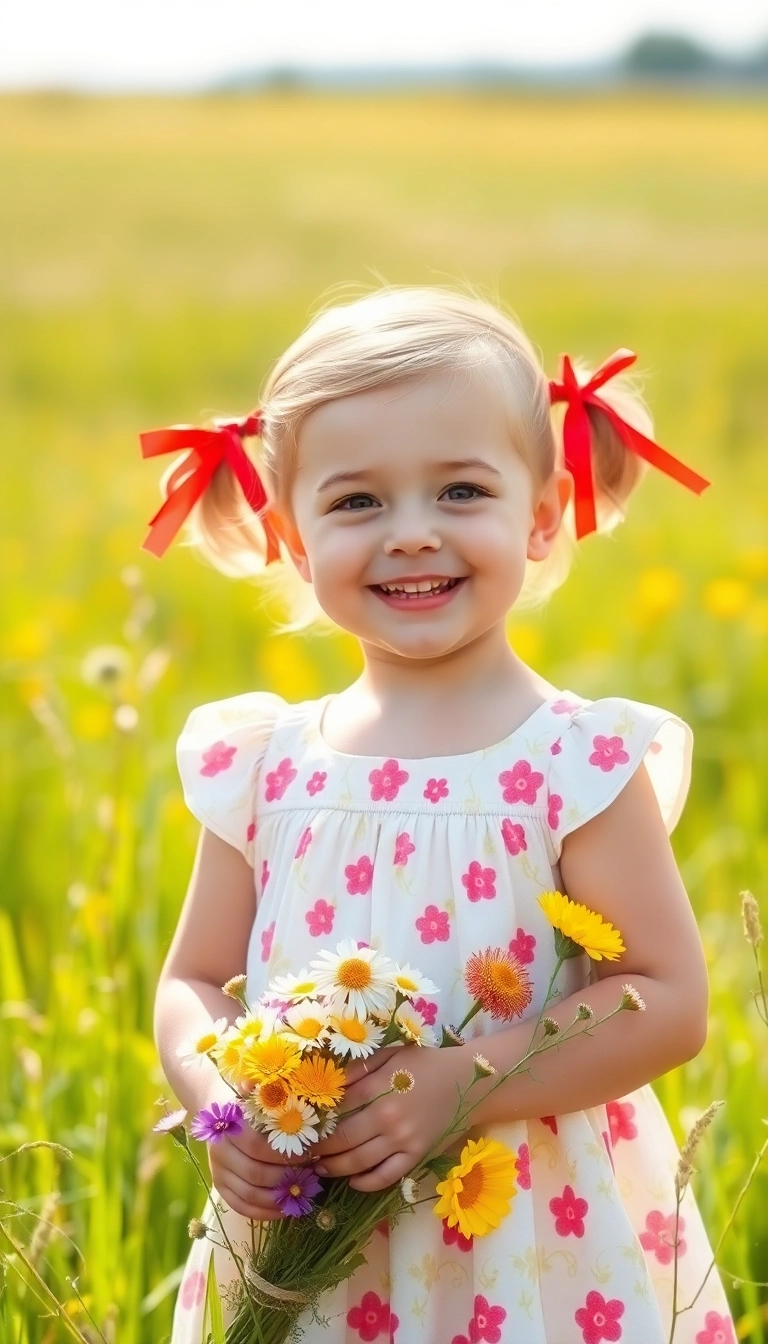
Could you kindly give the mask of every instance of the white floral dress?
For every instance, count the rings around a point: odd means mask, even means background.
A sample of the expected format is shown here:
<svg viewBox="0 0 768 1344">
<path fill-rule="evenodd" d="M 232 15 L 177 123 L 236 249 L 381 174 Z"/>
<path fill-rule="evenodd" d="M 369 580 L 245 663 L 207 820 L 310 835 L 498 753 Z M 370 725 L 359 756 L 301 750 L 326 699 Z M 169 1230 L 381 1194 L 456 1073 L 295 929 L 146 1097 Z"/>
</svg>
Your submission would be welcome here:
<svg viewBox="0 0 768 1344">
<path fill-rule="evenodd" d="M 527 1016 L 537 1016 L 554 962 L 553 934 L 536 900 L 543 890 L 562 887 L 558 864 L 563 838 L 607 807 L 644 760 L 670 831 L 682 810 L 690 775 L 691 732 L 681 720 L 662 709 L 618 698 L 589 702 L 563 691 L 542 704 L 523 725 L 495 746 L 460 755 L 413 759 L 353 756 L 329 748 L 321 732 L 328 697 L 293 705 L 270 693 L 250 693 L 194 709 L 178 741 L 178 759 L 187 805 L 203 824 L 243 853 L 254 871 L 256 910 L 247 956 L 248 993 L 256 999 L 274 975 L 296 970 L 343 938 L 357 939 L 420 968 L 440 989 L 439 996 L 418 1003 L 428 1022 L 460 1022 L 470 1004 L 462 974 L 470 953 L 491 946 L 509 947 L 528 968 L 535 994 Z M 303 1318 L 305 1344 L 483 1344 L 666 1344 L 672 1295 L 676 1142 L 650 1085 L 589 1110 L 483 1127 L 519 1154 L 518 1188 L 511 1213 L 496 1230 L 472 1243 L 436 1219 L 430 1202 L 373 1235 L 362 1267 L 321 1302 L 326 1326 Z M 695 1307 L 678 1321 L 675 1344 L 736 1344 L 722 1283 L 713 1272 Z M 211 1243 L 193 1241 L 176 1303 L 172 1344 L 201 1344 L 204 1294 Z M 710 1264 L 710 1246 L 689 1188 L 679 1226 L 679 1305 L 689 1303 Z M 591 968 L 586 956 L 565 963 L 558 986 L 567 995 L 587 983 Z M 250 1239 L 247 1221 L 230 1210 L 225 1215 L 234 1243 Z M 229 1253 L 215 1249 L 217 1278 L 223 1286 L 234 1274 Z M 479 1013 L 467 1032 L 478 1036 L 499 1026 Z"/>
</svg>

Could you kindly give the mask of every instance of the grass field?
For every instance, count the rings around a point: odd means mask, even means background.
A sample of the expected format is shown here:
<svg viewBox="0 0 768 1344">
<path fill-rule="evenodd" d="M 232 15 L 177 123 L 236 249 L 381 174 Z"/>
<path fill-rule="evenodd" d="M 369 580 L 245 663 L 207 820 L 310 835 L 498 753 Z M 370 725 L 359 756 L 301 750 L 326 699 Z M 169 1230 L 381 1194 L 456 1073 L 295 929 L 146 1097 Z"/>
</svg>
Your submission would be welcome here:
<svg viewBox="0 0 768 1344">
<path fill-rule="evenodd" d="M 191 705 L 251 688 L 272 688 L 295 700 L 345 685 L 359 661 L 347 637 L 274 638 L 256 590 L 224 580 L 178 547 L 159 565 L 138 550 L 157 497 L 156 468 L 139 460 L 138 430 L 254 406 L 266 371 L 320 299 L 341 283 L 470 281 L 514 308 L 553 372 L 563 348 L 598 361 L 621 344 L 639 350 L 661 442 L 714 481 L 700 501 L 662 478 L 649 479 L 615 539 L 588 542 L 568 582 L 541 615 L 514 622 L 511 637 L 522 654 L 553 681 L 592 696 L 615 692 L 667 705 L 693 723 L 697 744 L 692 795 L 673 842 L 705 939 L 712 983 L 710 1040 L 698 1059 L 657 1086 L 678 1137 L 712 1098 L 728 1099 L 701 1153 L 696 1193 L 715 1238 L 766 1130 L 768 1053 L 751 997 L 754 966 L 739 923 L 739 890 L 750 886 L 766 907 L 768 760 L 768 507 L 766 487 L 768 252 L 768 104 L 669 97 L 314 97 L 284 94 L 245 99 L 92 101 L 57 96 L 0 100 L 0 293 L 3 486 L 0 492 L 1 669 L 0 1156 L 26 1141 L 51 1138 L 73 1150 L 71 1162 L 37 1148 L 0 1166 L 4 1196 L 38 1215 L 55 1189 L 61 1195 L 50 1245 L 33 1247 L 40 1271 L 90 1338 L 98 1338 L 67 1280 L 71 1277 L 107 1341 L 163 1341 L 199 1195 L 189 1169 L 149 1133 L 163 1086 L 150 1033 L 154 985 L 186 886 L 198 826 L 184 810 L 173 761 L 175 738 Z M 722 1251 L 722 1264 L 741 1279 L 768 1280 L 768 1178 L 759 1176 Z M 51 1344 L 68 1336 L 10 1270 L 0 1306 L 0 1332 L 9 1344 Z M 768 1293 L 729 1281 L 740 1338 L 758 1344 L 768 1333 Z M 124 647 L 127 671 L 111 688 L 88 685 L 81 670 L 85 655 L 104 644 Z M 4 1225 L 24 1244 L 34 1235 L 34 1218 L 5 1205 Z M 135 730 L 113 727 L 114 704 L 136 706 Z"/>
</svg>

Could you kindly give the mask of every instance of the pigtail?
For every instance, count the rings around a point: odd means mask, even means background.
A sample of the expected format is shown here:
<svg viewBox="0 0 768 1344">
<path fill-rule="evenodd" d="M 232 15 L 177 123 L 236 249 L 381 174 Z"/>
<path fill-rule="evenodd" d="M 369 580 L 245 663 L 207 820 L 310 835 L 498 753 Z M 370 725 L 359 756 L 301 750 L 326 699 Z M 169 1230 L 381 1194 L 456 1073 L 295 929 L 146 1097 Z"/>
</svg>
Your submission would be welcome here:
<svg viewBox="0 0 768 1344">
<path fill-rule="evenodd" d="M 254 579 L 264 574 L 267 568 L 268 542 L 262 515 L 249 507 L 241 486 L 229 462 L 224 458 L 215 469 L 209 485 L 191 511 L 187 522 L 185 544 L 196 549 L 215 569 L 229 577 Z M 243 448 L 252 463 L 253 459 L 243 443 Z"/>
</svg>

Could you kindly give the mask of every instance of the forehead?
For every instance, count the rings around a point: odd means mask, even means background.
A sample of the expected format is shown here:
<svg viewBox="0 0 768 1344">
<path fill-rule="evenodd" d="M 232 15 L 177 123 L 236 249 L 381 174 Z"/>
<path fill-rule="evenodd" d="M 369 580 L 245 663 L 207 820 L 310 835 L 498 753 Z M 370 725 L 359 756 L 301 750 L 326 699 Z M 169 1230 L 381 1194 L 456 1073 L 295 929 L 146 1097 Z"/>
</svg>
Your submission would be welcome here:
<svg viewBox="0 0 768 1344">
<path fill-rule="evenodd" d="M 511 428 L 509 409 L 498 374 L 484 368 L 438 370 L 336 399 L 313 410 L 303 423 L 298 438 L 298 456 L 296 476 L 306 483 L 335 470 L 366 469 L 401 470 L 404 464 L 426 463 L 463 452 L 509 453 Z"/>
</svg>

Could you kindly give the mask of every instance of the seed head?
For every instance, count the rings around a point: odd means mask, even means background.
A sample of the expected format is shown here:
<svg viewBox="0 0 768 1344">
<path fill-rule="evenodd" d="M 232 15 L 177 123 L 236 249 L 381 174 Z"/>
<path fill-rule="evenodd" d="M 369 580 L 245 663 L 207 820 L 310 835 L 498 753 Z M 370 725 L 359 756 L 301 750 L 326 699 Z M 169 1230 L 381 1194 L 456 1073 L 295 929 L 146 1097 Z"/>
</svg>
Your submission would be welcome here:
<svg viewBox="0 0 768 1344">
<path fill-rule="evenodd" d="M 624 1010 L 637 1011 L 646 1011 L 646 1005 L 639 993 L 632 984 L 624 984 L 622 987 L 622 996 L 620 1008 Z"/>
<path fill-rule="evenodd" d="M 742 891 L 741 896 L 741 911 L 745 936 L 752 947 L 756 949 L 763 940 L 763 934 L 758 903 L 750 891 Z"/>
</svg>

